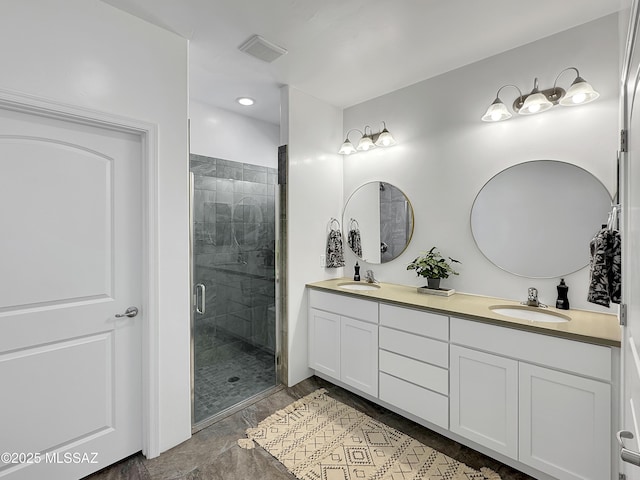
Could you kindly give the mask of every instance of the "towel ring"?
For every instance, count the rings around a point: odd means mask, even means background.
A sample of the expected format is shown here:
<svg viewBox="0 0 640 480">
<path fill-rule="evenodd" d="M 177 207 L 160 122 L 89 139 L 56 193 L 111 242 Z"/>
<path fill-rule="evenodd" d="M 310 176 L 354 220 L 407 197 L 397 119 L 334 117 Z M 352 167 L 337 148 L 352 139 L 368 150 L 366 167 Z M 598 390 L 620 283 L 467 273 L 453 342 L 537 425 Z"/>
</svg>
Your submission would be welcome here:
<svg viewBox="0 0 640 480">
<path fill-rule="evenodd" d="M 352 230 L 355 223 L 355 228 L 358 229 L 359 229 L 359 224 L 357 220 L 353 218 L 351 218 L 350 221 L 349 229 Z"/>
<path fill-rule="evenodd" d="M 619 216 L 621 209 L 621 204 L 612 204 L 612 210 L 609 212 L 606 227 L 610 230 L 619 230 Z"/>
<path fill-rule="evenodd" d="M 330 220 L 330 224 L 329 225 L 331 230 L 340 230 L 340 224 L 338 220 L 336 218 L 332 217 Z M 337 228 L 334 228 L 334 224 L 337 224 Z"/>
</svg>

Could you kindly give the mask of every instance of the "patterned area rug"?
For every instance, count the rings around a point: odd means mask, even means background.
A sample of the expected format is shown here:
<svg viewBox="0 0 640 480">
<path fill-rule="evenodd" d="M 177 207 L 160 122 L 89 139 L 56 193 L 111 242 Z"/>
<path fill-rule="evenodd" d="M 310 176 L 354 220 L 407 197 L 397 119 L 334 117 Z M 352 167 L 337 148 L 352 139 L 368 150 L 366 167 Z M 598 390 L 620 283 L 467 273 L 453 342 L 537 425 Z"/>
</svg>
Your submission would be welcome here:
<svg viewBox="0 0 640 480">
<path fill-rule="evenodd" d="M 358 411 L 326 395 L 326 390 L 320 389 L 277 412 L 260 423 L 257 428 L 247 429 L 247 439 L 237 440 L 242 448 L 253 448 L 255 441 L 283 464 L 297 479 L 305 480 L 500 480 L 500 476 L 487 468 L 477 471 Z"/>
</svg>

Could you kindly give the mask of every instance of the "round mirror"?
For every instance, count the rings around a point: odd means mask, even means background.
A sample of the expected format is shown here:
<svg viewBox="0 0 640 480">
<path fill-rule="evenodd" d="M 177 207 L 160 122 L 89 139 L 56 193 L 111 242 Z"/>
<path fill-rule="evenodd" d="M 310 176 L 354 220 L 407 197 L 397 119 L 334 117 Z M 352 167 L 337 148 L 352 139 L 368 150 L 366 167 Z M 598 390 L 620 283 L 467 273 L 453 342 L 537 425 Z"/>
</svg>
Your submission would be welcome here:
<svg viewBox="0 0 640 480">
<path fill-rule="evenodd" d="M 471 228 L 474 239 L 481 252 L 496 266 L 513 274 L 533 278 L 548 278 L 561 277 L 589 265 L 589 244 L 595 234 L 607 221 L 612 199 L 606 187 L 593 175 L 580 167 L 564 162 L 548 160 L 537 160 L 516 165 L 502 171 L 489 180 L 477 195 L 471 210 Z"/>
<path fill-rule="evenodd" d="M 343 213 L 343 223 L 345 242 L 357 257 L 369 263 L 377 264 L 389 262 L 399 256 L 407 248 L 413 233 L 414 221 L 413 208 L 405 194 L 398 188 L 386 182 L 375 181 L 365 184 L 359 187 L 348 199 Z"/>
</svg>

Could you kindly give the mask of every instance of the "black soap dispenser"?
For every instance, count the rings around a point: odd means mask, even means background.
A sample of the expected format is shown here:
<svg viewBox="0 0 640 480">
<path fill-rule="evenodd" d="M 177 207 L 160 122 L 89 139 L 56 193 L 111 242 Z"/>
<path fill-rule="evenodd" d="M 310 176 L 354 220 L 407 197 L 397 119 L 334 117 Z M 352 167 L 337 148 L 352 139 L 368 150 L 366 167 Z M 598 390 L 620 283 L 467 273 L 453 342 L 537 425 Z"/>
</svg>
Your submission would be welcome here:
<svg viewBox="0 0 640 480">
<path fill-rule="evenodd" d="M 360 267 L 357 261 L 356 262 L 354 268 L 355 273 L 354 274 L 354 281 L 360 281 L 360 275 L 359 270 L 360 272 Z"/>
<path fill-rule="evenodd" d="M 556 303 L 556 308 L 565 310 L 569 310 L 570 306 L 569 307 L 568 292 L 569 288 L 565 283 L 564 279 L 561 279 L 560 283 L 557 287 L 558 297 Z"/>
</svg>

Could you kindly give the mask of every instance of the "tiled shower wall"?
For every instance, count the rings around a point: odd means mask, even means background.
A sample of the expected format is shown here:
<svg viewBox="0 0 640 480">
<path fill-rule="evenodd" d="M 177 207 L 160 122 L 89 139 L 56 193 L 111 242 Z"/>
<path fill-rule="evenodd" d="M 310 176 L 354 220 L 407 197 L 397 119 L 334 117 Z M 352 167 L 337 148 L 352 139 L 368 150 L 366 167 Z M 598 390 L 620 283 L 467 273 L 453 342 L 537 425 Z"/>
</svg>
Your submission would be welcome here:
<svg viewBox="0 0 640 480">
<path fill-rule="evenodd" d="M 219 344 L 222 337 L 231 341 L 241 341 L 271 353 L 275 352 L 275 191 L 278 170 L 270 168 L 191 154 L 190 159 L 191 170 L 194 174 L 194 282 L 206 285 L 206 311 L 204 315 L 196 314 L 194 321 L 196 364 L 201 366 L 218 361 L 224 356 L 224 345 Z"/>
</svg>

